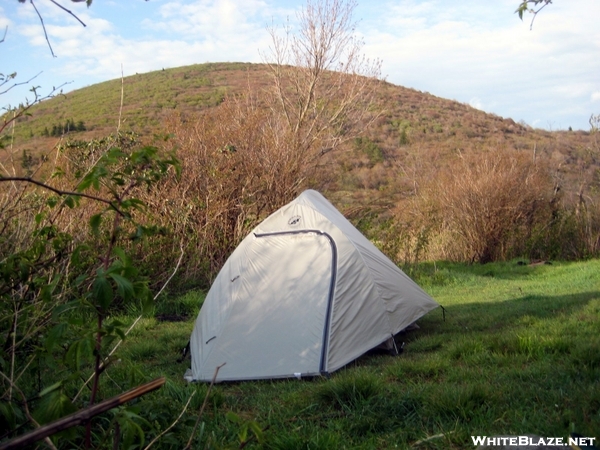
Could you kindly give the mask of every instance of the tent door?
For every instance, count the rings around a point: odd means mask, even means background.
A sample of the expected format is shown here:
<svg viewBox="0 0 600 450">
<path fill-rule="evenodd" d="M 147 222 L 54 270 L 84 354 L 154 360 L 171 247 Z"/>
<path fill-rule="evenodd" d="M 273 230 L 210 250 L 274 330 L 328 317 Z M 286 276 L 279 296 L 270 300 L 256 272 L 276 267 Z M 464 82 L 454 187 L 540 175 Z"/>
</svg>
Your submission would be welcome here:
<svg viewBox="0 0 600 450">
<path fill-rule="evenodd" d="M 313 309 L 312 315 L 321 310 L 320 324 L 315 324 L 311 326 L 319 326 L 321 335 L 319 338 L 320 352 L 318 371 L 325 376 L 328 372 L 327 367 L 327 356 L 332 308 L 337 272 L 337 250 L 334 239 L 327 233 L 316 230 L 296 230 L 291 231 L 254 234 L 258 240 L 274 240 L 273 245 L 280 247 L 281 264 L 296 265 L 290 262 L 290 257 L 299 264 L 300 274 L 294 274 L 298 267 L 288 275 L 292 278 L 297 278 L 303 281 L 293 289 L 297 292 L 290 293 L 293 297 L 298 298 L 307 304 L 301 306 L 302 309 Z M 292 322 L 303 319 L 303 317 L 286 317 Z M 285 328 L 285 323 L 279 325 Z M 294 283 L 293 279 L 287 281 Z"/>
</svg>

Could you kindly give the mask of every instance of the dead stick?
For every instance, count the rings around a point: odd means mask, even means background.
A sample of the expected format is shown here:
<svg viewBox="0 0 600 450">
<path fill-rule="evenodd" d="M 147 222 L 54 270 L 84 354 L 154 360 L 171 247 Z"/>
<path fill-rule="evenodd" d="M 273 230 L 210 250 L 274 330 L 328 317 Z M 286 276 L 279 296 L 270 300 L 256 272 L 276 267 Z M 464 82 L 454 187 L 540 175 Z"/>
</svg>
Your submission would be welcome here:
<svg viewBox="0 0 600 450">
<path fill-rule="evenodd" d="M 21 448 L 64 430 L 85 423 L 95 416 L 159 388 L 166 382 L 166 378 L 162 377 L 148 383 L 130 390 L 124 393 L 106 400 L 93 406 L 86 408 L 48 424 L 0 445 L 0 450 L 8 450 Z"/>
<path fill-rule="evenodd" d="M 195 433 L 200 421 L 207 403 L 212 388 L 216 380 L 219 371 L 221 367 L 222 367 L 227 363 L 223 363 L 216 367 L 212 380 L 208 388 L 202 405 L 197 419 L 187 444 L 184 450 L 187 450 L 191 448 L 192 443 Z M 4 450 L 1 447 L 0 450 Z"/>
</svg>

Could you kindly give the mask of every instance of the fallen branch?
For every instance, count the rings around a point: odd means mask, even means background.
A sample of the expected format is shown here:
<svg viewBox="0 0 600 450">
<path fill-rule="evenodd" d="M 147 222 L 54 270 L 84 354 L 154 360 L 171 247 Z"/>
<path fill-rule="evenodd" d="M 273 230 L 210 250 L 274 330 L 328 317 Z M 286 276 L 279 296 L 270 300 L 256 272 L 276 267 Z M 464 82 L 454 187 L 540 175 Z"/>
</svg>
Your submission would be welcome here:
<svg viewBox="0 0 600 450">
<path fill-rule="evenodd" d="M 36 429 L 26 434 L 0 445 L 0 450 L 9 450 L 22 448 L 56 433 L 87 422 L 96 415 L 100 414 L 157 389 L 161 387 L 167 380 L 163 377 L 157 379 L 99 403 L 62 418 L 56 421 Z"/>
</svg>

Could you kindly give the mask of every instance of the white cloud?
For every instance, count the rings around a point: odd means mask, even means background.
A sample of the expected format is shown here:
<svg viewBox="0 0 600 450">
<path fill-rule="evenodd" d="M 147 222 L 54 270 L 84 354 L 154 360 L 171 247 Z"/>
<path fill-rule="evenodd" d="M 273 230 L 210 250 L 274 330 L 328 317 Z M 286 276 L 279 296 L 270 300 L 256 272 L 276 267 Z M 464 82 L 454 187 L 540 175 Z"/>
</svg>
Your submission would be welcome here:
<svg viewBox="0 0 600 450">
<path fill-rule="evenodd" d="M 386 10 L 384 22 L 366 21 L 369 28 L 364 31 L 368 54 L 383 58 L 383 70 L 389 81 L 460 101 L 484 105 L 486 111 L 532 122 L 542 114 L 559 118 L 555 122 L 561 123 L 575 120 L 561 118 L 578 116 L 578 126 L 584 127 L 585 110 L 591 88 L 597 86 L 597 75 L 600 71 L 600 41 L 600 30 L 595 23 L 600 15 L 600 2 L 574 0 L 567 5 L 554 4 L 544 10 L 535 21 L 533 31 L 529 30 L 530 21 L 526 16 L 522 24 L 514 13 L 514 1 L 500 1 L 493 5 L 472 0 L 466 0 L 458 6 L 447 7 L 445 3 L 433 0 L 421 4 L 401 0 Z M 409 32 L 386 27 L 388 22 L 409 28 Z"/>
<path fill-rule="evenodd" d="M 594 102 L 599 102 L 600 100 L 600 91 L 596 91 L 592 93 L 591 97 L 591 101 Z"/>
</svg>

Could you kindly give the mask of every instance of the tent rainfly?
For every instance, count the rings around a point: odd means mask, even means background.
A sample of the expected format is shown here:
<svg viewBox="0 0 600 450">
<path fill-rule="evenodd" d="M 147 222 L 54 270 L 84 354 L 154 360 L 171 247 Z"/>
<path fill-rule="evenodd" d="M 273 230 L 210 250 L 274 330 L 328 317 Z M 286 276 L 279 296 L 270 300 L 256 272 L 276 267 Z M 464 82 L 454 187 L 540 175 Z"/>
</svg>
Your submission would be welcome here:
<svg viewBox="0 0 600 450">
<path fill-rule="evenodd" d="M 229 258 L 215 280 L 205 299 L 191 336 L 190 345 L 192 368 L 185 374 L 188 380 L 211 381 L 217 366 L 226 363 L 218 372 L 217 382 L 226 381 L 312 376 L 331 373 L 386 341 L 437 306 L 436 302 L 384 255 L 317 191 L 307 190 L 297 198 L 268 217 L 243 240 Z"/>
</svg>

